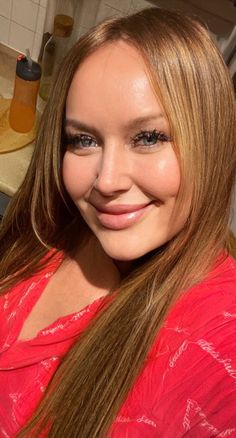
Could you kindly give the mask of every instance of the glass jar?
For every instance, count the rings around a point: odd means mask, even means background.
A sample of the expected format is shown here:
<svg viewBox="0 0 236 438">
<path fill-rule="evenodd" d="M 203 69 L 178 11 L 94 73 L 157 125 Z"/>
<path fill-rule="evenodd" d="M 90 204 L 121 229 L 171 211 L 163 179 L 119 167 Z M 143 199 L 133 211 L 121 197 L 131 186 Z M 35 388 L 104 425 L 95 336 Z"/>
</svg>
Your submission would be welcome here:
<svg viewBox="0 0 236 438">
<path fill-rule="evenodd" d="M 57 69 L 67 52 L 68 48 L 69 38 L 71 34 L 73 27 L 73 18 L 69 16 L 60 14 L 55 16 L 54 23 L 54 30 L 52 35 L 45 45 L 43 54 L 42 63 L 42 76 L 40 85 L 39 94 L 42 99 L 47 100 L 50 92 L 51 85 Z"/>
</svg>

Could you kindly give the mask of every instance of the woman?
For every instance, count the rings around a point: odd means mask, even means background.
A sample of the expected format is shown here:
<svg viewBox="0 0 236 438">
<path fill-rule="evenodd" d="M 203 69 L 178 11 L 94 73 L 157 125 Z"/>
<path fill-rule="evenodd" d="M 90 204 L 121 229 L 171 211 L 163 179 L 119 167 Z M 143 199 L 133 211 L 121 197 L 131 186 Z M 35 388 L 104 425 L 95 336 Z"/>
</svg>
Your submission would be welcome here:
<svg viewBox="0 0 236 438">
<path fill-rule="evenodd" d="M 97 26 L 81 39 L 67 56 L 60 70 L 42 121 L 32 161 L 24 181 L 11 203 L 1 228 L 1 315 L 2 321 L 0 371 L 2 393 L 0 397 L 1 436 L 18 436 L 83 437 L 193 437 L 236 436 L 236 398 L 235 306 L 236 264 L 228 253 L 229 243 L 228 225 L 231 196 L 235 173 L 235 104 L 232 83 L 222 59 L 203 26 L 188 17 L 152 7 L 130 17 L 109 20 Z"/>
</svg>

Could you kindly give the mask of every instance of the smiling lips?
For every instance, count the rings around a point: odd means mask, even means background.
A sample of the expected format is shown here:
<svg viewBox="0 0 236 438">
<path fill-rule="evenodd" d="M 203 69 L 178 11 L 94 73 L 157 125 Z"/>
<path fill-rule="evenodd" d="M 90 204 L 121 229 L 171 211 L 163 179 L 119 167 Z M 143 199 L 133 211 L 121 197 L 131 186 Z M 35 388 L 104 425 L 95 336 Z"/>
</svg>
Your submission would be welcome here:
<svg viewBox="0 0 236 438">
<path fill-rule="evenodd" d="M 93 205 L 95 212 L 97 218 L 102 225 L 107 228 L 115 230 L 119 230 L 124 229 L 129 227 L 138 221 L 149 209 L 152 203 L 147 204 L 131 205 L 115 205 L 109 206 Z"/>
</svg>

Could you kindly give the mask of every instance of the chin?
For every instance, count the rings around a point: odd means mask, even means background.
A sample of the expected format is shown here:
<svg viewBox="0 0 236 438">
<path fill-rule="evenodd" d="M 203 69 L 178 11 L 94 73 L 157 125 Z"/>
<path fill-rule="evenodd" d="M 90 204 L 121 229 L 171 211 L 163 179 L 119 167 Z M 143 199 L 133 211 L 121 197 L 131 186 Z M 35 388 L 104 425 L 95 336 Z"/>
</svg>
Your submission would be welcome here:
<svg viewBox="0 0 236 438">
<path fill-rule="evenodd" d="M 105 245 L 101 242 L 100 242 L 102 247 L 104 251 L 111 259 L 119 261 L 131 261 L 137 259 L 135 258 L 139 258 L 139 255 L 136 253 L 132 251 L 126 251 L 123 249 L 114 248 L 114 246 L 112 247 Z"/>
<path fill-rule="evenodd" d="M 111 245 L 107 242 L 100 240 L 100 243 L 105 253 L 111 258 L 118 261 L 123 262 L 129 262 L 137 260 L 161 246 L 161 244 L 156 246 L 151 245 L 149 246 L 140 245 L 137 241 L 135 244 L 126 239 L 126 242 L 121 243 L 121 242 L 111 242 Z"/>
<path fill-rule="evenodd" d="M 96 227 L 91 228 L 93 232 L 107 256 L 114 260 L 128 262 L 137 260 L 163 246 L 171 237 L 167 229 L 159 229 L 159 231 L 153 230 L 139 230 L 135 232 L 131 229 L 127 229 L 119 231 L 105 230 L 101 230 Z"/>
</svg>

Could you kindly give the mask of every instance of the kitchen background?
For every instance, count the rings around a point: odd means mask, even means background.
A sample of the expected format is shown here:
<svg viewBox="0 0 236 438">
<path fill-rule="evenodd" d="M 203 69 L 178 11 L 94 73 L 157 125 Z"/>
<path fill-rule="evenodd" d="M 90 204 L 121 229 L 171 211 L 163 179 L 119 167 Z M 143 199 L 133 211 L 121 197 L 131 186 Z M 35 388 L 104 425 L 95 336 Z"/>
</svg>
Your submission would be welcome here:
<svg viewBox="0 0 236 438">
<path fill-rule="evenodd" d="M 15 54 L 11 49 L 25 53 L 27 48 L 29 48 L 32 58 L 37 61 L 42 49 L 43 35 L 52 33 L 54 16 L 59 13 L 70 15 L 74 17 L 74 28 L 69 42 L 70 46 L 85 32 L 92 26 L 107 17 L 129 14 L 151 5 L 177 9 L 201 18 L 206 22 L 214 40 L 220 49 L 228 66 L 235 83 L 236 73 L 236 0 L 133 0 L 0 0 L 0 54 L 8 53 L 5 48 L 9 48 L 10 57 L 0 58 L 0 94 L 10 98 L 14 83 Z M 32 151 L 32 147 L 23 148 L 27 151 L 17 155 L 17 151 L 8 153 L 0 154 L 0 216 L 3 214 L 5 207 L 17 184 L 19 185 L 22 179 Z M 8 187 L 6 183 L 5 166 L 9 164 L 8 173 L 15 162 L 21 169 L 18 181 Z M 236 232 L 236 195 L 233 207 L 235 211 L 231 228 Z M 12 75 L 4 73 L 4 66 L 6 58 L 12 71 Z M 4 180 L 1 185 L 1 178 Z"/>
<path fill-rule="evenodd" d="M 29 48 L 33 58 L 36 60 L 40 52 L 42 37 L 44 32 L 52 32 L 53 28 L 53 18 L 56 13 L 65 13 L 69 15 L 73 15 L 75 22 L 73 34 L 71 38 L 72 43 L 77 39 L 93 25 L 107 17 L 129 14 L 148 6 L 153 5 L 175 8 L 200 17 L 207 23 L 211 32 L 213 37 L 226 58 L 232 55 L 232 61 L 229 66 L 233 74 L 236 69 L 236 58 L 235 53 L 236 35 L 236 0 L 189 0 L 75 0 L 0 0 L 0 42 L 19 51 L 25 52 L 26 47 Z"/>
</svg>

